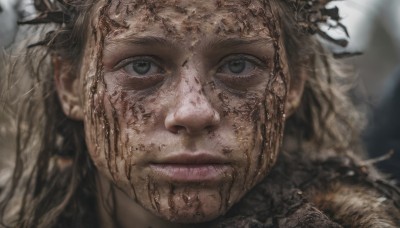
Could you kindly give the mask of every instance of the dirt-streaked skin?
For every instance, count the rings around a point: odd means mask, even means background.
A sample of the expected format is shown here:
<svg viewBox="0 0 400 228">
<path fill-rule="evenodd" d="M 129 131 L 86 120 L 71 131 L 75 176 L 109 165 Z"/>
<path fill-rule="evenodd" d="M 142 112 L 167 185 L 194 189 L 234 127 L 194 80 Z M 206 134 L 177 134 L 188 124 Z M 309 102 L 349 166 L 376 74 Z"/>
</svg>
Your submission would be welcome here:
<svg viewBox="0 0 400 228">
<path fill-rule="evenodd" d="M 190 223 L 209 221 L 223 214 L 263 177 L 267 174 L 275 161 L 283 132 L 285 100 L 288 88 L 287 74 L 281 41 L 268 2 L 265 7 L 260 1 L 229 1 L 164 0 L 160 1 L 114 1 L 110 4 L 101 1 L 95 9 L 81 70 L 82 98 L 86 136 L 89 152 L 101 175 L 116 184 L 121 191 L 129 196 L 133 204 L 137 203 L 154 215 L 173 222 Z M 183 153 L 188 154 L 208 153 L 217 157 L 226 164 L 221 174 L 211 180 L 203 181 L 182 181 L 170 179 L 156 171 L 151 165 L 162 162 L 170 156 Z M 150 71 L 140 76 L 132 67 L 139 60 L 151 65 Z M 234 73 L 230 67 L 236 61 L 246 66 L 238 73 Z"/>
</svg>

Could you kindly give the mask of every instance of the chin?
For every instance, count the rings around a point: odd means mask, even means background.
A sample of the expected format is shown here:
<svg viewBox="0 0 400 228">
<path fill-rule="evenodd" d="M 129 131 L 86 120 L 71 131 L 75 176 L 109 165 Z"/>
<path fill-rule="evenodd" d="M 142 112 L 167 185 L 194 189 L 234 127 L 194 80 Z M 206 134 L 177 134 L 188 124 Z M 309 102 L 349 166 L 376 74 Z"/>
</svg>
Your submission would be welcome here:
<svg viewBox="0 0 400 228">
<path fill-rule="evenodd" d="M 225 194 L 219 189 L 193 189 L 187 188 L 181 189 L 177 188 L 173 195 L 168 194 L 160 198 L 160 205 L 159 210 L 154 210 L 154 207 L 147 207 L 152 213 L 161 218 L 170 222 L 175 223 L 189 224 L 192 223 L 202 223 L 211 221 L 225 214 L 237 200 L 233 200 L 239 198 L 235 193 L 231 194 Z"/>
<path fill-rule="evenodd" d="M 199 213 L 196 209 L 191 210 L 183 209 L 185 208 L 181 209 L 183 210 L 177 209 L 173 215 L 169 211 L 165 213 L 161 212 L 162 213 L 158 213 L 158 217 L 162 218 L 162 219 L 172 223 L 189 224 L 195 224 L 204 223 L 212 221 L 225 214 L 227 212 L 225 211 L 220 211 L 217 207 L 213 210 L 207 211 L 203 211 Z"/>
</svg>

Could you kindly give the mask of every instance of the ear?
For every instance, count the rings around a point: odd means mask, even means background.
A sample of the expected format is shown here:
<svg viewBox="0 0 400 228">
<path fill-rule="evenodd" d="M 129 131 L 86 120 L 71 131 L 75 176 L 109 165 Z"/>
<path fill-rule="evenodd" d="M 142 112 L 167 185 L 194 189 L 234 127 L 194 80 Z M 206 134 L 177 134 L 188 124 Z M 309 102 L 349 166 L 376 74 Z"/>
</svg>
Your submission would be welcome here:
<svg viewBox="0 0 400 228">
<path fill-rule="evenodd" d="M 290 79 L 290 85 L 289 90 L 287 95 L 286 104 L 285 111 L 286 109 L 286 117 L 288 117 L 292 115 L 300 105 L 304 89 L 305 82 L 307 78 L 308 74 L 308 72 L 307 68 L 308 64 L 303 63 L 300 67 L 298 67 L 295 71 L 291 72 Z"/>
<path fill-rule="evenodd" d="M 79 77 L 73 74 L 71 70 L 71 64 L 63 60 L 60 56 L 56 56 L 52 56 L 52 61 L 54 69 L 54 76 L 55 84 L 59 99 L 63 110 L 66 116 L 74 120 L 81 121 L 83 120 L 83 108 L 81 103 L 79 85 Z"/>
</svg>

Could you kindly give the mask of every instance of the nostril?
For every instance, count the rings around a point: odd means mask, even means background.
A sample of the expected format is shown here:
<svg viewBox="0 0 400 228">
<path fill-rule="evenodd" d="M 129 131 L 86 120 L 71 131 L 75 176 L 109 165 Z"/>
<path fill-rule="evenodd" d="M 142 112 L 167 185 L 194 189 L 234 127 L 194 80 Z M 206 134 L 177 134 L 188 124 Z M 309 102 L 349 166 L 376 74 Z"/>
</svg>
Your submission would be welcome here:
<svg viewBox="0 0 400 228">
<path fill-rule="evenodd" d="M 208 134 L 210 134 L 216 130 L 217 128 L 217 126 L 215 125 L 212 125 L 208 126 L 204 129 L 206 130 Z"/>
</svg>

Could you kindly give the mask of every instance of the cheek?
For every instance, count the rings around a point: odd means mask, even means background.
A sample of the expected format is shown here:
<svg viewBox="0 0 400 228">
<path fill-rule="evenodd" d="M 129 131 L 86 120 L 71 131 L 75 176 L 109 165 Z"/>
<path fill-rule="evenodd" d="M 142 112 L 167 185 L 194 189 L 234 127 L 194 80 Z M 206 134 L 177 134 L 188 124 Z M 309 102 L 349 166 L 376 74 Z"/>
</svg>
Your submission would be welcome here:
<svg viewBox="0 0 400 228">
<path fill-rule="evenodd" d="M 234 150 L 234 153 L 238 153 L 238 157 L 242 156 L 242 163 L 238 163 L 238 182 L 243 181 L 245 187 L 249 189 L 261 180 L 270 171 L 276 160 L 283 136 L 284 122 L 284 107 L 286 92 L 286 82 L 279 77 L 275 77 L 265 85 L 266 89 L 251 93 L 249 92 L 242 96 L 233 95 L 226 92 L 219 92 L 217 97 L 220 103 L 222 116 L 229 124 L 234 134 L 234 139 L 239 147 Z"/>
<path fill-rule="evenodd" d="M 255 148 L 258 149 L 259 153 L 254 152 L 253 157 L 256 161 L 255 168 L 256 172 L 255 177 L 256 181 L 260 181 L 271 169 L 277 159 L 279 150 L 282 144 L 284 127 L 285 117 L 284 111 L 286 92 L 286 87 L 282 80 L 276 79 L 272 83 L 268 83 L 274 88 L 268 88 L 265 97 L 257 124 L 257 130 Z"/>
<path fill-rule="evenodd" d="M 252 185 L 256 182 L 255 177 L 259 170 L 257 166 L 258 161 L 261 150 L 260 145 L 262 138 L 260 126 L 264 119 L 263 117 L 264 113 L 263 104 L 265 99 L 263 91 L 248 93 L 241 95 L 231 93 L 224 90 L 216 90 L 216 103 L 220 110 L 222 123 L 227 129 L 228 127 L 227 134 L 232 136 L 229 140 L 231 145 L 235 145 L 236 147 L 225 149 L 227 154 L 237 159 L 237 163 L 235 167 L 233 191 L 237 194 L 241 195 L 245 189 L 250 189 Z M 210 140 L 216 137 L 213 133 L 210 138 Z"/>
</svg>

